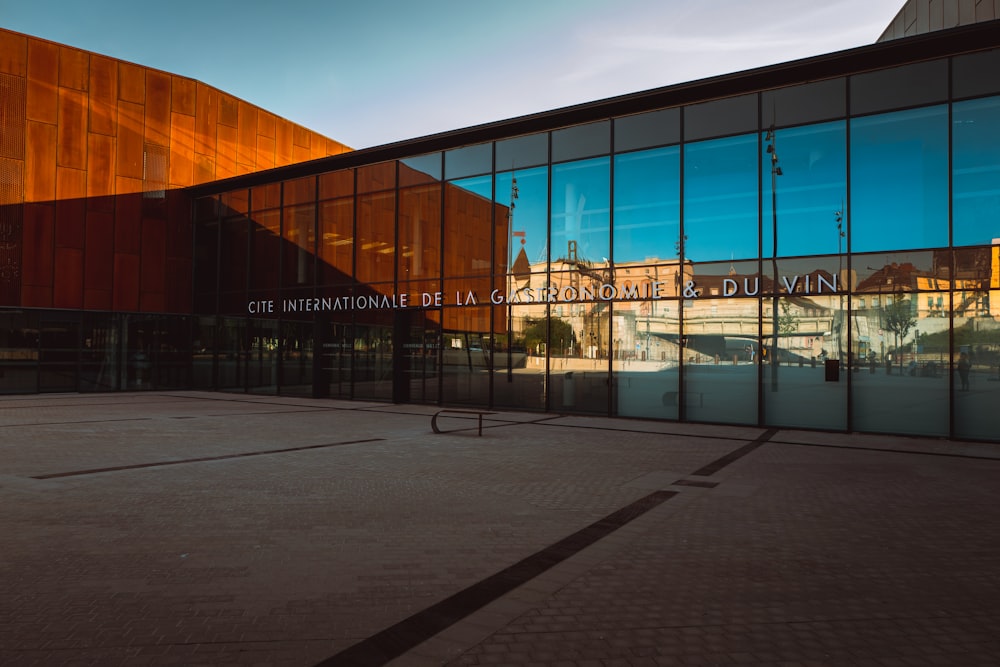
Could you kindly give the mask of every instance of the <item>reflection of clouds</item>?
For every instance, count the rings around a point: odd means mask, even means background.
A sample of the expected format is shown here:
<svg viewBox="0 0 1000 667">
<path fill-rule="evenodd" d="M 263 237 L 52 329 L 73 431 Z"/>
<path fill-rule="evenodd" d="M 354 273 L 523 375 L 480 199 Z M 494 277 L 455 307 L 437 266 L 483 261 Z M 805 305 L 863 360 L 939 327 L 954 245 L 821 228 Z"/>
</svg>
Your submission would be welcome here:
<svg viewBox="0 0 1000 667">
<path fill-rule="evenodd" d="M 514 30 L 504 29 L 503 24 L 479 22 L 465 31 L 477 36 L 475 48 L 461 49 L 461 58 L 451 57 L 447 68 L 432 75 L 407 56 L 394 59 L 385 73 L 383 65 L 351 80 L 350 103 L 345 104 L 345 90 L 331 86 L 318 101 L 314 92 L 307 104 L 295 104 L 291 93 L 281 108 L 295 108 L 302 119 L 303 108 L 321 107 L 308 125 L 355 146 L 363 147 L 517 116 L 622 94 L 873 43 L 898 12 L 900 0 L 841 0 L 814 5 L 791 0 L 703 2 L 620 0 L 616 3 L 574 3 L 573 8 L 514 4 L 503 13 L 522 16 Z"/>
<path fill-rule="evenodd" d="M 677 4 L 667 3 L 654 7 L 642 0 L 617 5 L 615 14 L 595 18 L 577 27 L 562 60 L 568 66 L 555 80 L 568 85 L 613 75 L 620 85 L 627 85 L 629 81 L 643 81 L 642 87 L 661 85 L 786 61 L 819 53 L 872 43 L 898 12 L 898 1 L 865 2 L 849 0 L 813 6 L 788 0 L 750 3 L 725 2 Z M 687 56 L 684 60 L 662 61 L 660 55 Z"/>
</svg>

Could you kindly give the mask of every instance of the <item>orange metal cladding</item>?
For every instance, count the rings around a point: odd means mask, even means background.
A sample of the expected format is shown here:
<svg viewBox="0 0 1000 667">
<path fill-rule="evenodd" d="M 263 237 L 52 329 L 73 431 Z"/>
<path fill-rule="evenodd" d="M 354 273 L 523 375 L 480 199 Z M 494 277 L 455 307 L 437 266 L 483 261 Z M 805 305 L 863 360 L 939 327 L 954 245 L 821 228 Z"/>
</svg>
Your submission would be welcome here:
<svg viewBox="0 0 1000 667">
<path fill-rule="evenodd" d="M 0 29 L 0 306 L 46 307 L 151 312 L 190 312 L 191 276 L 190 205 L 176 190 L 183 187 L 350 151 L 348 147 L 197 81 L 6 30 Z"/>
</svg>

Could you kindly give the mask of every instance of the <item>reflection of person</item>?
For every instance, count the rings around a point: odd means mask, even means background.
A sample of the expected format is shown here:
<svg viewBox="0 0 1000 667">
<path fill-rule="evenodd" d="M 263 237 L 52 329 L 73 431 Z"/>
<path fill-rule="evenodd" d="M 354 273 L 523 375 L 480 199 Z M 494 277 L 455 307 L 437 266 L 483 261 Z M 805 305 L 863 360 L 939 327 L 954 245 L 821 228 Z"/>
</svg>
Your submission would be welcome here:
<svg viewBox="0 0 1000 667">
<path fill-rule="evenodd" d="M 969 377 L 971 365 L 967 352 L 962 352 L 958 361 L 957 368 L 961 384 L 961 391 L 969 391 Z"/>
</svg>

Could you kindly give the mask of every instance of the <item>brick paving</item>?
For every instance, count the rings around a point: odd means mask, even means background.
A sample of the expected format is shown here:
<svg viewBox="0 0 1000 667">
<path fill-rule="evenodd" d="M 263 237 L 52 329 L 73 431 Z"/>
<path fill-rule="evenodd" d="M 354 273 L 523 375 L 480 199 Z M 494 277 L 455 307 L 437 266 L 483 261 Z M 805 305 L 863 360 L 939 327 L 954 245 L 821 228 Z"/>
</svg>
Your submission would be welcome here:
<svg viewBox="0 0 1000 667">
<path fill-rule="evenodd" d="M 434 435 L 429 424 L 434 407 L 190 392 L 165 393 L 14 396 L 0 399 L 0 665 L 453 665 L 641 666 L 670 665 L 999 665 L 1000 651 L 1000 445 L 994 444 L 505 412 L 486 417 L 481 438 L 471 417 L 465 430 Z M 656 496 L 644 509 L 622 514 L 622 509 Z"/>
</svg>

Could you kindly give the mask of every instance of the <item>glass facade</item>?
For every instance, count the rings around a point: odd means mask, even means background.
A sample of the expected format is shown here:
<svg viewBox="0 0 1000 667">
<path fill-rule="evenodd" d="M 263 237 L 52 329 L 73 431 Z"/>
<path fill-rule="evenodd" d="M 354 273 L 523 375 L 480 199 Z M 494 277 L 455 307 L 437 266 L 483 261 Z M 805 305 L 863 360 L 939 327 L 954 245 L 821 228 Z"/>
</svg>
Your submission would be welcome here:
<svg viewBox="0 0 1000 667">
<path fill-rule="evenodd" d="M 948 98 L 963 70 L 946 59 L 616 116 L 561 127 L 556 113 L 548 130 L 445 146 L 441 150 L 324 167 L 199 196 L 194 202 L 194 314 L 186 317 L 0 312 L 1 390 L 110 390 L 162 386 L 701 422 L 1000 440 L 1000 321 L 1000 85 L 977 85 L 974 96 Z"/>
</svg>

